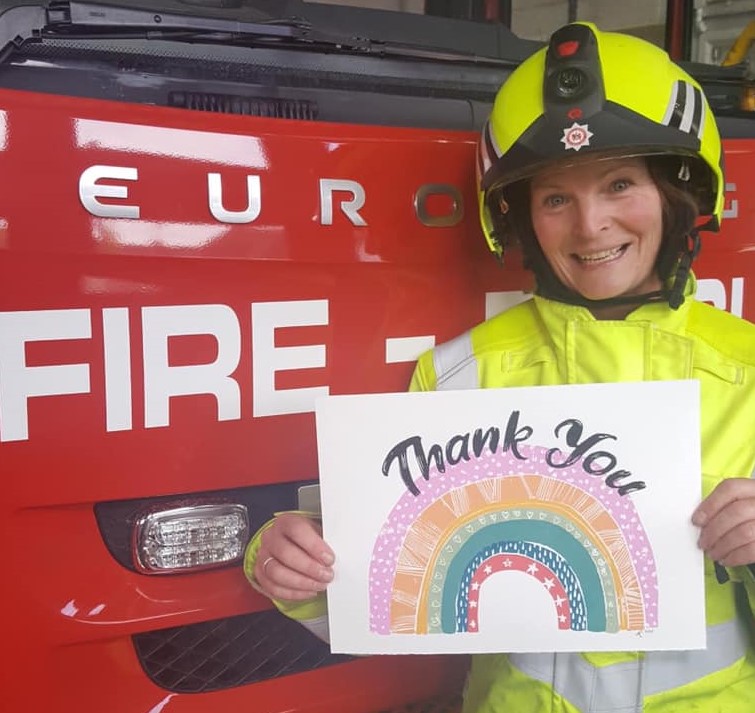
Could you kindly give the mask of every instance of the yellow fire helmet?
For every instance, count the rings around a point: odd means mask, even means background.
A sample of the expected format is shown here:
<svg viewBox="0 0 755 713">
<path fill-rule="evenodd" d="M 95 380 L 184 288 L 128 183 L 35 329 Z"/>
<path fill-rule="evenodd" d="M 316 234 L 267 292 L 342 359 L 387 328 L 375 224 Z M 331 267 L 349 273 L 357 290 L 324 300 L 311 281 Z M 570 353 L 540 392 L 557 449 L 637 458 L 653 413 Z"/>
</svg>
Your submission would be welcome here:
<svg viewBox="0 0 755 713">
<path fill-rule="evenodd" d="M 478 145 L 477 177 L 481 225 L 490 249 L 501 258 L 507 236 L 498 234 L 493 216 L 506 209 L 505 187 L 531 176 L 548 163 L 590 154 L 611 156 L 680 155 L 680 177 L 696 200 L 701 216 L 710 216 L 706 229 L 718 230 L 724 205 L 721 143 L 715 120 L 699 84 L 668 57 L 667 53 L 650 43 L 625 34 L 602 32 L 594 25 L 586 22 L 567 25 L 553 33 L 548 46 L 536 52 L 514 71 L 500 89 Z"/>
</svg>

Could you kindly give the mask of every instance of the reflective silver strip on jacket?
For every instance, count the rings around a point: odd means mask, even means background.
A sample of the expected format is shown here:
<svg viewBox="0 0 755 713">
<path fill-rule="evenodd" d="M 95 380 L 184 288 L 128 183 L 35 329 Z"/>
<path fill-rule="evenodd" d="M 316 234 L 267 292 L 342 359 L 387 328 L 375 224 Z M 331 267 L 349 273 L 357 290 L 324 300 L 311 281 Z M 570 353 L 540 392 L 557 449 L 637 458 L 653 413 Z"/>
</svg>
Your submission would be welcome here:
<svg viewBox="0 0 755 713">
<path fill-rule="evenodd" d="M 599 667 L 594 666 L 577 653 L 559 653 L 508 654 L 510 663 L 527 676 L 547 684 L 556 693 L 584 713 L 600 713 L 640 710 L 644 697 L 666 692 L 685 685 L 733 665 L 746 655 L 749 645 L 749 632 L 745 621 L 737 619 L 707 628 L 707 650 L 647 652 L 636 660 Z"/>
<path fill-rule="evenodd" d="M 433 360 L 436 377 L 436 390 L 454 390 L 479 388 L 479 384 L 477 360 L 473 351 L 470 332 L 468 331 L 449 341 L 436 347 L 433 351 Z"/>
<path fill-rule="evenodd" d="M 327 614 L 311 619 L 297 621 L 325 643 L 330 643 L 329 636 L 329 622 L 328 616 Z"/>
<path fill-rule="evenodd" d="M 584 713 L 635 711 L 645 697 L 674 689 L 731 666 L 746 655 L 750 644 L 748 626 L 739 618 L 707 628 L 707 650 L 648 652 L 636 660 L 599 667 L 594 666 L 578 653 L 545 653 L 509 654 L 510 663 L 523 673 L 550 686 L 552 690 Z M 478 367 L 472 348 L 471 336 L 469 332 L 435 348 L 433 355 L 438 390 L 479 388 Z"/>
</svg>

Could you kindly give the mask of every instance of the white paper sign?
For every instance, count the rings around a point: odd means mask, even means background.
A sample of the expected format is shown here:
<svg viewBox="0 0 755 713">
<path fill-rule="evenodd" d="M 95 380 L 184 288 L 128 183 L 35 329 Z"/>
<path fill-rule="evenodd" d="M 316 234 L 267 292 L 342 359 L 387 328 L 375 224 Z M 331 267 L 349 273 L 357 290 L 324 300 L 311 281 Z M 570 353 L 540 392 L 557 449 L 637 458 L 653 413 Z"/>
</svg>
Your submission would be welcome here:
<svg viewBox="0 0 755 713">
<path fill-rule="evenodd" d="M 326 397 L 318 401 L 316 410 L 324 536 L 336 553 L 335 578 L 328 590 L 331 648 L 339 654 L 692 649 L 705 647 L 703 561 L 690 518 L 701 497 L 698 381 L 673 381 Z"/>
</svg>

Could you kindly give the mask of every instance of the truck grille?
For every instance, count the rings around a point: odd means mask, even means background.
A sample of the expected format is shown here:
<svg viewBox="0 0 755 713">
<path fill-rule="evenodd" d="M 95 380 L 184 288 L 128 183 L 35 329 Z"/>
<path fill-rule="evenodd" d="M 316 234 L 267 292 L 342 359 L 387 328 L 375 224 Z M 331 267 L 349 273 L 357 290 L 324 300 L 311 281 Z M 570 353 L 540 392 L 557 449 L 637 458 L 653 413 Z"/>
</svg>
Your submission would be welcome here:
<svg viewBox="0 0 755 713">
<path fill-rule="evenodd" d="M 134 635 L 133 639 L 138 658 L 146 674 L 158 686 L 174 693 L 193 693 L 210 692 L 302 672 L 352 660 L 351 656 L 330 654 L 328 646 L 299 624 L 274 610 Z M 398 709 L 384 710 L 379 713 L 461 713 L 461 696 L 446 696 L 441 698 L 411 703 Z"/>
<path fill-rule="evenodd" d="M 310 670 L 351 660 L 349 656 L 331 654 L 327 645 L 294 621 L 282 616 L 275 609 L 256 613 L 134 635 L 133 639 L 138 658 L 145 672 L 156 685 L 175 693 L 190 693 L 209 692 Z"/>
<path fill-rule="evenodd" d="M 201 92 L 170 92 L 168 105 L 172 107 L 228 114 L 306 120 L 316 120 L 318 113 L 318 108 L 316 102 L 309 100 L 303 100 L 288 98 L 262 97 L 247 97 L 236 95 Z"/>
</svg>

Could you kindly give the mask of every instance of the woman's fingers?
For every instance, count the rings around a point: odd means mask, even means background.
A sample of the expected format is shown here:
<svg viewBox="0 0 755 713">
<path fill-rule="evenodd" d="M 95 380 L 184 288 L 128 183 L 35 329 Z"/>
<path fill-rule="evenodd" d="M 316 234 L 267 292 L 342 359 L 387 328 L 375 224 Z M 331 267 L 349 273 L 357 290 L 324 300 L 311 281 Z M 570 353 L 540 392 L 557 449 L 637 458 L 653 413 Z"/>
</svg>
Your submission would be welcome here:
<svg viewBox="0 0 755 713">
<path fill-rule="evenodd" d="M 732 478 L 722 482 L 714 490 L 700 505 L 693 516 L 693 523 L 700 525 L 701 529 L 698 544 L 710 558 L 726 566 L 737 566 L 755 561 L 755 480 L 742 478 Z"/>
<path fill-rule="evenodd" d="M 267 579 L 278 585 L 293 588 L 313 590 L 314 589 L 322 590 L 332 579 L 333 573 L 331 568 L 325 567 L 307 553 L 290 542 L 276 544 L 275 550 L 261 547 L 257 562 L 262 577 Z"/>
<path fill-rule="evenodd" d="M 332 551 L 322 539 L 319 524 L 303 516 L 289 513 L 279 516 L 270 528 L 262 534 L 261 544 L 256 561 L 254 575 L 258 583 L 266 593 L 275 598 L 297 600 L 309 599 L 325 589 L 333 577 L 332 565 L 334 558 Z"/>
<path fill-rule="evenodd" d="M 266 532 L 274 531 L 274 537 L 277 541 L 281 539 L 289 541 L 326 567 L 331 567 L 335 559 L 331 548 L 322 540 L 321 527 L 319 523 L 304 516 L 293 513 L 285 513 L 277 517 L 275 525 Z"/>
<path fill-rule="evenodd" d="M 311 599 L 326 588 L 326 584 L 297 573 L 273 558 L 269 557 L 257 563 L 255 570 L 255 578 L 264 592 L 271 598 L 289 600 L 304 600 Z"/>
<path fill-rule="evenodd" d="M 714 549 L 710 551 L 709 556 L 716 561 L 725 566 L 732 567 L 747 565 L 755 562 L 755 526 L 755 522 L 748 522 L 733 530 L 718 542 Z"/>
</svg>

